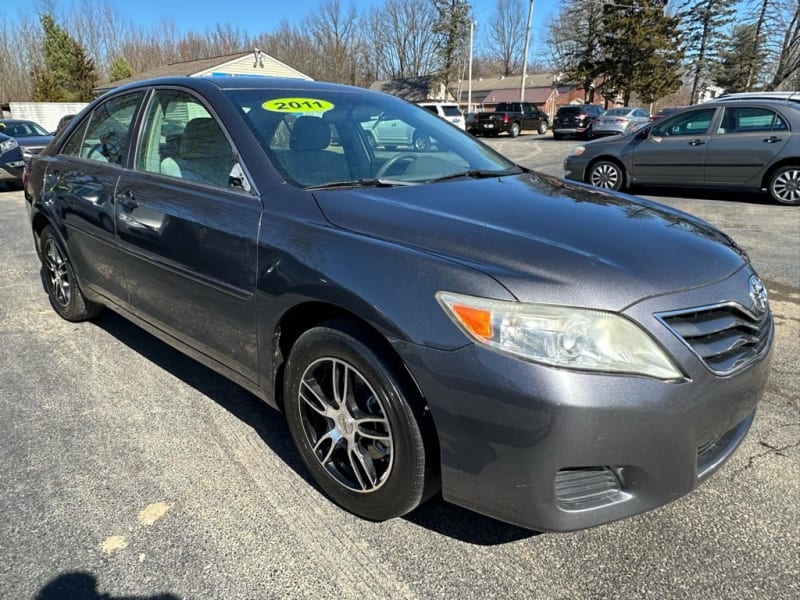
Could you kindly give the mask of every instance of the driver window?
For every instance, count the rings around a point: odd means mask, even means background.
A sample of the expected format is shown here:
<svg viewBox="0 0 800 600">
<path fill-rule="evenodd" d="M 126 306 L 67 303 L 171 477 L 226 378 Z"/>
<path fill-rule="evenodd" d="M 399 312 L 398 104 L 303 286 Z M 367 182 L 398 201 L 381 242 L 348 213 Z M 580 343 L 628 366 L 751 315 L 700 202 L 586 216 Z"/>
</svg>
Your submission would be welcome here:
<svg viewBox="0 0 800 600">
<path fill-rule="evenodd" d="M 144 93 L 137 92 L 130 94 L 110 99 L 97 107 L 86 120 L 74 133 L 63 149 L 65 154 L 100 162 L 122 165 L 127 154 L 131 125 L 135 112 Z"/>
<path fill-rule="evenodd" d="M 220 125 L 199 100 L 186 92 L 174 90 L 156 90 L 148 106 L 137 159 L 136 169 L 220 187 L 229 187 L 236 160 L 236 155 Z"/>
<path fill-rule="evenodd" d="M 693 136 L 705 134 L 708 129 L 716 111 L 716 108 L 708 108 L 685 113 L 677 116 L 671 119 L 667 119 L 661 124 L 653 128 L 652 135 L 660 137 L 677 136 Z"/>
</svg>

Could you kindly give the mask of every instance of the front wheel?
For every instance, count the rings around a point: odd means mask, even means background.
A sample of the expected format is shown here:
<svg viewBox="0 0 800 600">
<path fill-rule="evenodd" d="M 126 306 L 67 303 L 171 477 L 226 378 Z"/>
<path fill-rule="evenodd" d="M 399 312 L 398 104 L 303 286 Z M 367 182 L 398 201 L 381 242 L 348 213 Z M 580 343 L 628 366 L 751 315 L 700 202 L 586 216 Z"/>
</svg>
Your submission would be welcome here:
<svg viewBox="0 0 800 600">
<path fill-rule="evenodd" d="M 78 285 L 72 265 L 63 247 L 51 227 L 47 226 L 42 231 L 40 238 L 42 273 L 46 290 L 51 304 L 55 311 L 64 319 L 75 322 L 91 319 L 100 312 L 101 306 L 90 301 L 85 298 Z"/>
<path fill-rule="evenodd" d="M 619 190 L 623 187 L 624 177 L 623 169 L 617 163 L 610 161 L 599 161 L 590 166 L 586 181 L 596 187 L 614 190 Z"/>
<path fill-rule="evenodd" d="M 771 176 L 768 189 L 773 200 L 783 204 L 796 206 L 800 204 L 800 166 L 794 165 L 788 165 L 780 168 Z"/>
<path fill-rule="evenodd" d="M 285 407 L 290 431 L 303 460 L 314 478 L 326 494 L 346 510 L 369 520 L 383 520 L 403 515 L 415 508 L 433 492 L 433 452 L 429 429 L 414 390 L 394 368 L 393 363 L 368 334 L 349 322 L 330 322 L 309 330 L 300 337 L 292 349 L 287 363 L 285 385 Z"/>
</svg>

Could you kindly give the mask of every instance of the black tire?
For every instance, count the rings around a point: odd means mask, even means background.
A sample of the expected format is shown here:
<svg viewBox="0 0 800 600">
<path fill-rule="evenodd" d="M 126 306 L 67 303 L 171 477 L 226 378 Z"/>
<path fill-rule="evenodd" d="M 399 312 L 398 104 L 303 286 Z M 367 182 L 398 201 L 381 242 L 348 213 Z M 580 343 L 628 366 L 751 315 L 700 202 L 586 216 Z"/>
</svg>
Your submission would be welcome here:
<svg viewBox="0 0 800 600">
<path fill-rule="evenodd" d="M 593 127 L 590 126 L 590 127 L 585 130 L 583 134 L 583 138 L 586 140 L 592 140 L 594 136 Z"/>
<path fill-rule="evenodd" d="M 509 136 L 513 138 L 517 137 L 520 133 L 520 127 L 518 123 L 512 123 L 509 129 Z"/>
<path fill-rule="evenodd" d="M 77 322 L 92 319 L 102 310 L 102 306 L 86 299 L 79 287 L 72 265 L 64 248 L 51 227 L 47 226 L 42 230 L 40 238 L 42 273 L 44 283 L 51 305 L 60 316 L 68 321 Z"/>
<path fill-rule="evenodd" d="M 415 132 L 413 139 L 412 144 L 415 150 L 421 152 L 425 152 L 429 150 L 431 145 L 430 138 L 426 135 L 422 134 L 418 135 Z"/>
<path fill-rule="evenodd" d="M 562 134 L 553 132 L 553 139 L 555 140 L 559 140 L 563 138 Z"/>
<path fill-rule="evenodd" d="M 407 514 L 436 491 L 435 438 L 415 390 L 393 366 L 393 362 L 367 332 L 346 321 L 332 321 L 309 330 L 300 337 L 291 350 L 286 367 L 284 388 L 285 408 L 290 432 L 307 467 L 323 491 L 337 504 L 362 518 L 379 521 Z M 343 394 L 340 386 L 345 381 Z"/>
<path fill-rule="evenodd" d="M 548 123 L 541 121 L 538 128 L 538 132 L 541 136 L 542 135 L 546 134 L 548 130 Z"/>
<path fill-rule="evenodd" d="M 768 188 L 771 198 L 775 201 L 782 204 L 796 206 L 800 205 L 800 165 L 788 165 L 779 168 L 770 176 Z"/>
<path fill-rule="evenodd" d="M 613 190 L 621 190 L 624 186 L 624 182 L 625 176 L 623 168 L 617 163 L 609 160 L 601 160 L 592 164 L 587 171 L 586 178 L 586 182 L 596 187 Z"/>
</svg>

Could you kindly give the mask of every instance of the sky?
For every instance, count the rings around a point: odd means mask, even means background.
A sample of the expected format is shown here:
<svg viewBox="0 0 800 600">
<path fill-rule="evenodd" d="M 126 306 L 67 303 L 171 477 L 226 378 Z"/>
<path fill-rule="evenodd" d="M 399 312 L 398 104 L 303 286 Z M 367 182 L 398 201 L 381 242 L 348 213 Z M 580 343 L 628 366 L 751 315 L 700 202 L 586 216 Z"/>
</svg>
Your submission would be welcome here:
<svg viewBox="0 0 800 600">
<path fill-rule="evenodd" d="M 262 0 L 258 2 L 243 1 L 227 3 L 213 0 L 120 0 L 114 3 L 122 15 L 141 25 L 150 25 L 164 19 L 172 19 L 182 31 L 194 30 L 201 32 L 218 24 L 229 24 L 253 34 L 275 30 L 283 18 L 296 25 L 309 13 L 320 5 L 320 0 Z M 535 50 L 546 37 L 546 24 L 558 9 L 559 0 L 534 0 L 534 10 L 532 32 L 532 43 Z M 472 0 L 473 9 L 479 30 L 486 28 L 495 5 L 495 0 Z M 344 7 L 353 6 L 359 11 L 382 3 L 378 0 L 340 0 Z M 57 0 L 58 7 L 66 7 L 72 4 L 71 0 Z M 523 0 L 525 11 L 521 18 L 526 19 L 528 2 Z M 535 52 L 531 55 L 537 59 Z"/>
</svg>

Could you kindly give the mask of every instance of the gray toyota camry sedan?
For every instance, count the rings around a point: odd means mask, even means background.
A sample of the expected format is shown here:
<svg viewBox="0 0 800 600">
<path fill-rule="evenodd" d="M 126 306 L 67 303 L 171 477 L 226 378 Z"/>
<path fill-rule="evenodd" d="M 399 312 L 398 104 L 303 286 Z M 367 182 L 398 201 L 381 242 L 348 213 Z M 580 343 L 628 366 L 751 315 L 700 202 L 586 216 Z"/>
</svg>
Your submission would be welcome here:
<svg viewBox="0 0 800 600">
<path fill-rule="evenodd" d="M 774 328 L 765 288 L 744 253 L 730 238 L 699 219 L 652 202 L 525 170 L 430 112 L 393 97 L 356 88 L 296 80 L 212 77 L 150 80 L 117 89 L 88 106 L 31 165 L 25 196 L 48 299 L 61 318 L 82 322 L 109 308 L 282 410 L 306 468 L 333 502 L 366 519 L 381 520 L 406 514 L 439 490 L 447 501 L 536 530 L 570 530 L 597 525 L 660 506 L 694 490 L 729 458 L 748 432 L 768 375 Z M 388 121 L 414 133 L 394 143 L 376 146 L 367 133 Z"/>
</svg>

